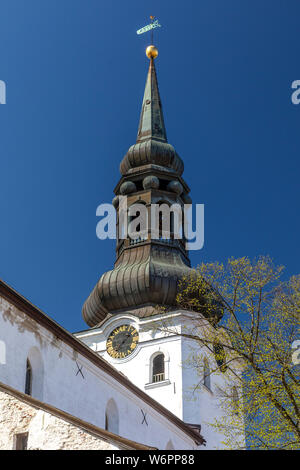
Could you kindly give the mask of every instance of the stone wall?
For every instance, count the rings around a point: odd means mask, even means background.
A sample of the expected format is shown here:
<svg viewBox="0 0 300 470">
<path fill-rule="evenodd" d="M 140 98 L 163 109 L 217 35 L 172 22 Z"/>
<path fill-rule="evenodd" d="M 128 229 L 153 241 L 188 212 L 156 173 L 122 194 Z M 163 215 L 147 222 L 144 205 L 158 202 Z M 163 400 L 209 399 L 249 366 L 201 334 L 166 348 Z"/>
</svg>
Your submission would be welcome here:
<svg viewBox="0 0 300 470">
<path fill-rule="evenodd" d="M 83 429 L 50 413 L 26 403 L 11 395 L 0 391 L 0 450 L 11 450 L 15 448 L 16 434 L 28 432 L 28 442 L 27 446 L 28 450 L 38 449 L 45 450 L 114 450 L 119 448 L 114 443 L 106 441 L 89 433 Z"/>
</svg>

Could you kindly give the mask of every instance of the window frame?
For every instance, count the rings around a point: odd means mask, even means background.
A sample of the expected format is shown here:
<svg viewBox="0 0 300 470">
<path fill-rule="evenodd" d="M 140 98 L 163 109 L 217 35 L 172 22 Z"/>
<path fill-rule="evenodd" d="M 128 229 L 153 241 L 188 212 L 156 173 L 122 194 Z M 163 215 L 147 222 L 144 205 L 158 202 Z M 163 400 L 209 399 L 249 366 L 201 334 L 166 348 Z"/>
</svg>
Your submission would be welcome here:
<svg viewBox="0 0 300 470">
<path fill-rule="evenodd" d="M 33 373 L 32 366 L 30 361 L 27 357 L 26 363 L 26 367 L 25 384 L 25 391 L 24 393 L 29 396 L 32 396 L 32 389 Z"/>
<path fill-rule="evenodd" d="M 161 350 L 159 353 L 155 355 L 152 359 L 151 376 L 151 383 L 156 383 L 163 382 L 165 379 L 165 356 L 163 352 Z M 162 372 L 154 373 L 155 371 L 154 372 L 155 360 L 156 362 L 158 358 L 161 358 L 162 356 Z M 155 377 L 159 377 L 157 376 L 163 376 L 156 380 Z"/>
<path fill-rule="evenodd" d="M 149 357 L 149 362 L 146 363 L 146 382 L 144 387 L 145 389 L 149 389 L 158 387 L 168 385 L 171 383 L 169 378 L 170 358 L 168 351 L 159 347 L 159 349 L 155 350 Z M 160 355 L 161 354 L 165 355 L 164 356 L 164 379 L 163 381 L 153 382 L 153 360 L 154 360 L 156 356 Z"/>
<path fill-rule="evenodd" d="M 14 434 L 13 450 L 21 450 L 23 451 L 28 449 L 28 441 L 29 433 L 27 432 L 21 432 L 23 433 L 18 433 Z"/>
</svg>

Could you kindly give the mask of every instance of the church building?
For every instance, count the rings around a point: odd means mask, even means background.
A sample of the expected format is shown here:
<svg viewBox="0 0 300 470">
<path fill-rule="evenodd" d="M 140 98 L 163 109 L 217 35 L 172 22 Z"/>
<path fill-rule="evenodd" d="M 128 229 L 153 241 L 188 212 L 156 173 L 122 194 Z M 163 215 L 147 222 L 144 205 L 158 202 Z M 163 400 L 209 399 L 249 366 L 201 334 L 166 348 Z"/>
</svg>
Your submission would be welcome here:
<svg viewBox="0 0 300 470">
<path fill-rule="evenodd" d="M 219 366 L 210 351 L 202 349 L 203 368 L 200 376 L 198 368 L 189 366 L 191 353 L 198 346 L 181 334 L 193 325 L 193 312 L 184 311 L 175 306 L 179 280 L 192 272 L 185 237 L 175 237 L 173 223 L 168 238 L 159 227 L 157 237 L 153 237 L 149 230 L 137 237 L 122 236 L 121 201 L 125 196 L 128 208 L 137 203 L 144 206 L 150 221 L 152 204 L 182 207 L 191 203 L 190 190 L 183 178 L 184 163 L 172 145 L 168 144 L 154 60 L 158 53 L 154 46 L 148 46 L 146 53 L 150 61 L 136 141 L 128 150 L 120 164 L 121 177 L 114 191 L 113 205 L 116 210 L 116 259 L 113 269 L 103 274 L 84 304 L 82 314 L 89 328 L 72 335 L 3 282 L 0 282 L 0 449 L 70 449 L 170 449 L 199 450 L 224 448 L 223 437 L 210 425 L 215 418 L 226 419 L 226 411 L 221 406 L 216 390 L 229 378 L 225 369 L 219 374 L 210 373 Z M 207 319 L 203 316 L 203 328 L 213 328 Z M 242 434 L 240 443 L 245 442 Z"/>
</svg>

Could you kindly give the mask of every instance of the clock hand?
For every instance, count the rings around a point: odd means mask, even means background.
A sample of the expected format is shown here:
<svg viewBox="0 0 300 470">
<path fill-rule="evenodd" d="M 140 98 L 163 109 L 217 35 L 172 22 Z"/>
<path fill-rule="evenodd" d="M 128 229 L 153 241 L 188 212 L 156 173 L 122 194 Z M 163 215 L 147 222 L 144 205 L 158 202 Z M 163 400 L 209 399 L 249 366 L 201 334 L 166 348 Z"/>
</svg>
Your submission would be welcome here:
<svg viewBox="0 0 300 470">
<path fill-rule="evenodd" d="M 125 342 L 130 335 L 130 333 L 129 335 L 127 332 L 126 337 L 119 345 L 119 346 L 115 348 L 118 352 L 119 349 Z"/>
</svg>

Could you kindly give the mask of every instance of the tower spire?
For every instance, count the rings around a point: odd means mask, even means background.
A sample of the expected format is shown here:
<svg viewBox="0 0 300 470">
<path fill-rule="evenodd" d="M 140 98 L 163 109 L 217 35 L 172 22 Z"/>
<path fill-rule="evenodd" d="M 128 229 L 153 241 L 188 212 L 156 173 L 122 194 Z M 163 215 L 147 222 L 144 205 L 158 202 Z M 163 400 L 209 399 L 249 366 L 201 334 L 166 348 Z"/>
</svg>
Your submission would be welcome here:
<svg viewBox="0 0 300 470">
<path fill-rule="evenodd" d="M 149 68 L 145 88 L 137 137 L 137 143 L 143 142 L 149 140 L 157 140 L 163 142 L 167 142 L 166 130 L 165 127 L 161 102 L 160 97 L 156 72 L 154 61 L 158 54 L 156 47 L 152 45 L 147 48 L 146 53 L 150 60 Z"/>
<path fill-rule="evenodd" d="M 176 239 L 170 221 L 170 232 L 168 238 L 159 233 L 157 237 L 152 237 L 151 230 L 137 238 L 132 238 L 128 232 L 122 237 L 121 197 L 126 196 L 127 208 L 137 203 L 145 206 L 151 226 L 151 205 L 155 204 L 171 206 L 175 204 L 182 206 L 186 203 L 190 203 L 189 188 L 181 176 L 184 168 L 183 162 L 172 145 L 168 143 L 166 133 L 154 62 L 158 54 L 156 47 L 152 45 L 146 49 L 146 54 L 150 60 L 136 143 L 129 148 L 120 165 L 121 178 L 114 191 L 115 195 L 113 202 L 117 212 L 117 231 L 119 235 L 116 247 L 116 261 L 113 269 L 103 274 L 83 306 L 83 317 L 89 326 L 95 326 L 109 315 L 118 314 L 125 311 L 137 316 L 150 316 L 158 312 L 157 305 L 175 307 L 179 280 L 190 271 L 190 262 L 184 238 Z"/>
</svg>

